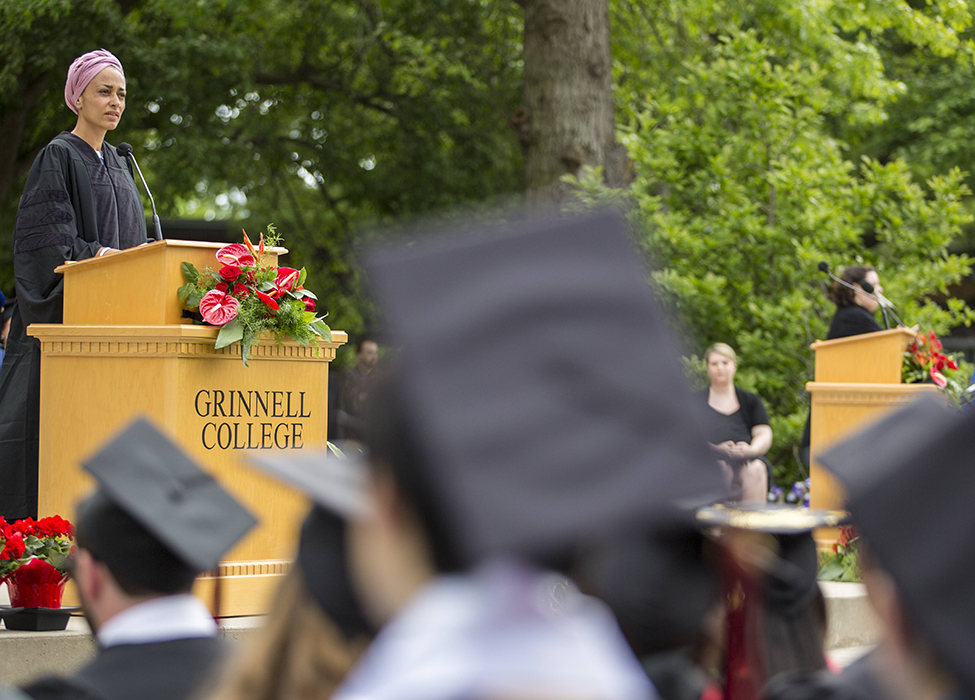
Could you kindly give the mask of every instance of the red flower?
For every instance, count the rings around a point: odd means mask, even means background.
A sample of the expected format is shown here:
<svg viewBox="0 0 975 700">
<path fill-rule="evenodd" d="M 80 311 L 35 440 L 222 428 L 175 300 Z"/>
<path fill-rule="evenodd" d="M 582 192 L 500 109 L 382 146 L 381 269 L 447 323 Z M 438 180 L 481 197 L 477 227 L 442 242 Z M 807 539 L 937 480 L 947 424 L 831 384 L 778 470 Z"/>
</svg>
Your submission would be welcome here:
<svg viewBox="0 0 975 700">
<path fill-rule="evenodd" d="M 316 308 L 316 304 L 315 300 L 307 297 L 305 297 L 304 300 L 305 310 L 310 312 L 314 312 Z"/>
<path fill-rule="evenodd" d="M 278 292 L 283 292 L 290 291 L 295 285 L 300 274 L 299 270 L 286 267 L 278 267 L 277 274 L 274 284 Z"/>
<path fill-rule="evenodd" d="M 7 560 L 16 560 L 23 556 L 26 551 L 23 537 L 18 533 L 11 533 L 8 537 L 2 551 L 0 551 L 0 559 Z"/>
<path fill-rule="evenodd" d="M 242 271 L 237 265 L 225 265 L 220 271 L 220 277 L 228 283 L 236 281 L 240 276 Z"/>
<path fill-rule="evenodd" d="M 933 367 L 930 370 L 930 375 L 934 383 L 940 388 L 944 388 L 947 384 L 947 379 L 939 372 Z"/>
<path fill-rule="evenodd" d="M 216 285 L 215 289 L 219 290 L 218 291 L 226 293 L 228 290 L 228 284 L 224 282 L 221 282 Z"/>
<path fill-rule="evenodd" d="M 245 285 L 237 282 L 234 286 L 232 294 L 235 296 L 246 297 L 249 293 L 248 289 Z"/>
<path fill-rule="evenodd" d="M 223 291 L 214 289 L 204 295 L 200 302 L 199 309 L 204 321 L 213 325 L 221 326 L 231 321 L 238 315 L 240 307 L 239 301 Z"/>
<path fill-rule="evenodd" d="M 244 244 L 232 244 L 220 249 L 216 254 L 217 260 L 227 266 L 236 266 L 240 267 L 255 265 L 255 258 Z"/>
<path fill-rule="evenodd" d="M 947 363 L 948 369 L 953 370 L 957 370 L 958 366 L 956 362 L 952 359 L 948 357 Z"/>
<path fill-rule="evenodd" d="M 257 296 L 266 306 L 275 311 L 279 309 L 278 303 L 270 296 L 264 293 L 259 291 L 254 291 Z"/>
</svg>

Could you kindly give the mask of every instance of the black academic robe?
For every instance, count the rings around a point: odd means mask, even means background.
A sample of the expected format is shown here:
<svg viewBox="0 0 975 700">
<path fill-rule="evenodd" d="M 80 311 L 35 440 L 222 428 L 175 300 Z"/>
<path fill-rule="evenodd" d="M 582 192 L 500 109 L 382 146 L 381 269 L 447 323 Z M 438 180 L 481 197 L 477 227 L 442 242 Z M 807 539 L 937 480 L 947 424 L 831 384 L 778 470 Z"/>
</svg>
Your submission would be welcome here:
<svg viewBox="0 0 975 700">
<path fill-rule="evenodd" d="M 852 304 L 842 307 L 838 307 L 831 322 L 827 335 L 828 340 L 853 336 L 882 330 L 872 313 L 865 308 L 856 304 Z"/>
<path fill-rule="evenodd" d="M 18 307 L 13 316 L 0 375 L 0 515 L 8 520 L 37 515 L 37 477 L 40 356 L 39 341 L 26 335 L 26 327 L 34 323 L 58 323 L 62 322 L 63 276 L 53 271 L 66 260 L 83 260 L 94 256 L 102 246 L 123 249 L 147 242 L 145 214 L 130 166 L 108 143 L 103 144 L 104 165 L 86 141 L 64 131 L 39 153 L 29 174 L 17 215 L 12 245 Z"/>
<path fill-rule="evenodd" d="M 100 651 L 94 660 L 70 676 L 44 678 L 22 688 L 34 700 L 88 700 L 95 698 L 102 700 L 186 700 L 211 687 L 217 679 L 223 662 L 227 656 L 226 642 L 217 638 L 197 638 L 162 642 L 114 646 Z"/>
</svg>

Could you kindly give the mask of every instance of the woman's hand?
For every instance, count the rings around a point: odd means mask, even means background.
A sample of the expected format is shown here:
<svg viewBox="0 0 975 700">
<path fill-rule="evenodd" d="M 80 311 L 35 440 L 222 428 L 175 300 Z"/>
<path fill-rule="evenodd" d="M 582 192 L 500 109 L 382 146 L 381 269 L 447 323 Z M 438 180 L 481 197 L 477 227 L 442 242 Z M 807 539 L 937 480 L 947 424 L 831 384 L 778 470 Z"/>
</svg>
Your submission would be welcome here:
<svg viewBox="0 0 975 700">
<path fill-rule="evenodd" d="M 729 456 L 739 458 L 750 458 L 758 456 L 755 452 L 751 444 L 743 441 L 741 442 L 731 443 L 727 453 Z"/>
<path fill-rule="evenodd" d="M 709 443 L 712 449 L 721 454 L 727 456 L 736 456 L 733 452 L 736 447 L 736 442 L 729 440 L 718 444 L 713 444 Z"/>
</svg>

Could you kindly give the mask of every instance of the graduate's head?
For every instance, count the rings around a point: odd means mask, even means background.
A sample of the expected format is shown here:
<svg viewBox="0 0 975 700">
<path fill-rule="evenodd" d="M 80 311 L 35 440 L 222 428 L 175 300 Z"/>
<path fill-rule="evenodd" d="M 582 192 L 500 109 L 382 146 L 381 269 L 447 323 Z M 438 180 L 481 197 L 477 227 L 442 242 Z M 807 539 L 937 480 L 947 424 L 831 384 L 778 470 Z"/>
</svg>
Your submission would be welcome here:
<svg viewBox="0 0 975 700">
<path fill-rule="evenodd" d="M 92 625 L 97 627 L 115 614 L 144 598 L 188 592 L 198 574 L 215 569 L 222 555 L 256 523 L 255 519 L 207 473 L 201 470 L 179 447 L 145 420 L 137 420 L 82 465 L 98 480 L 98 489 L 78 505 L 76 519 L 77 552 L 75 570 L 80 595 Z"/>
<path fill-rule="evenodd" d="M 880 650 L 905 674 L 896 680 L 907 696 L 946 697 L 955 694 L 966 697 L 975 696 L 975 593 L 970 583 L 975 574 L 975 515 L 968 497 L 975 485 L 975 472 L 971 468 L 971 455 L 975 449 L 975 416 L 949 407 L 945 401 L 928 394 L 817 456 L 817 460 L 839 479 L 848 497 L 848 509 L 866 547 L 860 559 L 868 595 L 881 621 Z"/>
<path fill-rule="evenodd" d="M 100 49 L 85 54 L 74 60 L 68 70 L 64 93 L 65 101 L 69 108 L 79 116 L 79 121 L 83 120 L 94 127 L 105 131 L 115 129 L 125 108 L 126 86 L 124 71 L 120 61 L 107 50 Z"/>
</svg>

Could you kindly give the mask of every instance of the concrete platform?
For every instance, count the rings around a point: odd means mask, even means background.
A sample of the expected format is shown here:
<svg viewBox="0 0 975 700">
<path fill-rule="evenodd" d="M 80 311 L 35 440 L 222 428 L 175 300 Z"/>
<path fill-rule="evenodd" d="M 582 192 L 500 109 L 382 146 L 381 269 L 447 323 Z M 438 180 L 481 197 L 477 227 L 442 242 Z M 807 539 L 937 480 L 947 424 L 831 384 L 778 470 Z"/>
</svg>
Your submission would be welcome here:
<svg viewBox="0 0 975 700">
<path fill-rule="evenodd" d="M 0 684 L 17 685 L 42 675 L 68 673 L 90 659 L 96 651 L 89 628 L 83 617 L 77 616 L 71 619 L 66 631 L 50 632 L 23 632 L 0 629 Z M 838 583 L 822 583 L 822 588 L 826 597 L 829 622 L 826 645 L 831 655 L 838 663 L 845 665 L 869 650 L 877 639 L 877 622 L 867 602 L 862 584 Z M 224 618 L 221 622 L 221 635 L 235 641 L 242 641 L 253 635 L 262 626 L 263 618 L 259 617 Z M 0 604 L 7 604 L 4 587 L 0 587 Z"/>
</svg>

